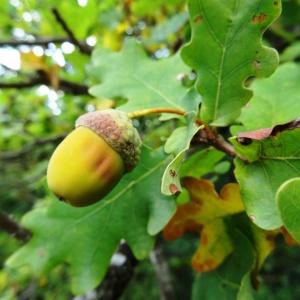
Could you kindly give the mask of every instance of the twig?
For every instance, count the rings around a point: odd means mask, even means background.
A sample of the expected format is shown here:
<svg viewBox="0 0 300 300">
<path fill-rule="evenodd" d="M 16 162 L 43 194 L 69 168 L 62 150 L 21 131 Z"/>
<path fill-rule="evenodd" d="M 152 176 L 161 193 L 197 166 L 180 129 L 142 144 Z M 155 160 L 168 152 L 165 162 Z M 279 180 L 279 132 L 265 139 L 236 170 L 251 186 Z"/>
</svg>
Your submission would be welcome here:
<svg viewBox="0 0 300 300">
<path fill-rule="evenodd" d="M 203 125 L 204 126 L 203 130 L 199 131 L 199 133 L 197 137 L 199 141 L 205 143 L 209 144 L 213 146 L 217 149 L 222 151 L 232 157 L 238 157 L 245 161 L 245 159 L 239 156 L 235 151 L 233 146 L 226 141 L 222 136 L 217 133 L 214 129 L 203 122 L 197 118 L 196 122 L 199 126 Z M 185 111 L 180 109 L 166 108 L 150 108 L 152 109 L 147 109 L 135 111 L 128 113 L 129 118 L 136 118 L 152 114 L 168 113 L 183 116 L 187 115 Z"/>
<path fill-rule="evenodd" d="M 44 84 L 45 84 L 45 80 L 41 77 L 32 77 L 30 80 L 18 82 L 1 82 L 0 84 L 0 88 L 3 89 L 8 89 L 12 88 L 21 89 L 33 87 L 37 85 Z"/>
<path fill-rule="evenodd" d="M 0 82 L 0 88 L 3 89 L 12 89 L 10 88 L 20 89 L 29 88 L 44 84 L 44 85 L 51 86 L 51 83 L 49 79 L 46 75 L 41 72 L 39 72 L 34 76 L 25 81 L 15 82 Z M 59 85 L 58 89 L 59 89 L 67 93 L 69 93 L 75 95 L 88 95 L 88 86 L 69 81 L 62 79 L 59 80 Z"/>
<path fill-rule="evenodd" d="M 1 63 L 0 66 L 2 68 L 6 70 L 6 71 L 13 72 L 17 72 L 17 70 L 11 68 Z"/>
<path fill-rule="evenodd" d="M 65 32 L 66 32 L 73 44 L 77 46 L 80 51 L 84 54 L 90 55 L 92 51 L 92 48 L 86 44 L 84 45 L 78 41 L 74 34 L 65 21 L 59 12 L 56 8 L 53 8 L 52 11 L 56 19 L 56 20 L 61 26 Z"/>
<path fill-rule="evenodd" d="M 64 92 L 69 93 L 75 95 L 89 95 L 88 91 L 89 87 L 85 85 L 80 84 L 73 82 L 61 79 L 59 81 L 59 89 L 63 90 Z"/>
<path fill-rule="evenodd" d="M 50 43 L 59 44 L 66 42 L 74 43 L 73 42 L 69 37 L 52 37 L 44 38 L 40 37 L 42 38 L 37 38 L 33 40 L 0 40 L 0 47 L 5 47 L 9 46 L 14 47 L 23 46 L 40 46 L 47 47 Z M 90 47 L 83 41 L 76 41 L 83 47 Z"/>
<path fill-rule="evenodd" d="M 171 274 L 163 251 L 162 245 L 160 240 L 158 239 L 155 249 L 151 252 L 150 257 L 151 262 L 155 268 L 156 276 L 159 282 L 160 286 L 161 296 L 161 300 L 171 300 L 175 299 L 175 295 L 173 287 L 172 282 Z"/>
<path fill-rule="evenodd" d="M 31 232 L 28 230 L 24 228 L 3 212 L 0 212 L 0 228 L 1 230 L 6 232 L 11 235 L 15 238 L 23 242 L 24 242 L 28 241 L 31 237 Z"/>
<path fill-rule="evenodd" d="M 96 291 L 97 296 L 96 299 L 107 300 L 115 300 L 119 298 L 123 293 L 125 289 L 130 281 L 134 273 L 134 270 L 138 263 L 137 259 L 134 256 L 129 247 L 126 243 L 122 243 L 120 246 L 116 255 L 118 255 L 124 260 L 118 263 L 113 260 L 108 272 L 105 278 L 101 284 Z"/>
<path fill-rule="evenodd" d="M 199 131 L 198 135 L 196 136 L 196 140 L 199 142 L 208 144 L 234 158 L 237 157 L 244 161 L 244 162 L 248 163 L 248 161 L 237 153 L 232 145 L 225 140 L 221 135 L 217 133 L 217 131 L 213 128 L 205 124 L 201 121 L 197 121 L 200 126 L 201 124 L 205 126 L 203 130 Z"/>
<path fill-rule="evenodd" d="M 209 140 L 209 141 L 215 148 L 224 152 L 230 156 L 232 157 L 236 157 L 237 155 L 237 154 L 234 149 L 234 147 L 225 140 L 222 136 L 217 134 L 214 138 Z"/>
<path fill-rule="evenodd" d="M 14 151 L 0 152 L 0 161 L 3 160 L 13 160 L 21 158 L 27 154 L 31 152 L 39 146 L 41 146 L 47 144 L 56 144 L 60 142 L 66 135 L 65 133 L 59 135 L 46 138 L 42 139 L 38 139 L 31 143 L 26 145 L 22 148 L 19 150 Z"/>
</svg>

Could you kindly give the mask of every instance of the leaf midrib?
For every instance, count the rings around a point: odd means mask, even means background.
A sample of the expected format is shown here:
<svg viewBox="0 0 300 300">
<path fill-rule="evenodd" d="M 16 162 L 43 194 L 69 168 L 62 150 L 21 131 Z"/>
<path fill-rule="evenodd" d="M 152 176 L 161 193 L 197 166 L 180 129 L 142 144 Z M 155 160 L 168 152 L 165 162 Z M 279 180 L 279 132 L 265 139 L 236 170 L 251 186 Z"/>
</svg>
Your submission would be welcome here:
<svg viewBox="0 0 300 300">
<path fill-rule="evenodd" d="M 242 31 L 245 27 L 244 25 L 235 33 L 231 39 L 229 39 L 230 34 L 228 34 L 232 32 L 232 23 L 229 24 L 224 43 L 222 43 L 216 35 L 214 30 L 210 23 L 205 12 L 202 0 L 198 0 L 198 5 L 200 9 L 203 13 L 203 17 L 204 17 L 208 26 L 208 30 L 212 37 L 216 43 L 221 49 L 222 53 L 217 78 L 216 76 L 217 84 L 217 88 L 213 112 L 213 122 L 217 119 L 218 110 L 221 96 L 222 84 L 224 70 L 225 58 L 227 51 L 233 43 L 238 32 Z M 238 8 L 237 1 L 239 0 L 235 0 L 234 5 L 232 16 L 236 14 L 237 6 Z M 253 13 L 257 13 L 261 5 L 263 0 L 261 0 Z M 241 63 L 235 71 L 241 68 L 239 66 L 244 66 L 250 60 Z M 232 75 L 232 71 L 229 73 Z M 247 24 L 246 22 L 243 24 Z"/>
<path fill-rule="evenodd" d="M 165 94 L 160 91 L 153 86 L 142 79 L 138 77 L 136 76 L 138 75 L 133 75 L 133 78 L 137 81 L 143 85 L 148 89 L 152 91 L 165 101 L 172 107 L 181 109 L 181 107 L 170 100 L 168 98 Z"/>
<path fill-rule="evenodd" d="M 141 176 L 137 179 L 132 181 L 122 190 L 113 197 L 105 202 L 103 205 L 88 213 L 82 217 L 78 219 L 65 228 L 66 229 L 73 227 L 85 220 L 87 218 L 89 218 L 98 213 L 108 205 L 113 203 L 116 201 L 124 194 L 135 185 L 142 181 L 145 178 L 149 176 L 163 165 L 169 159 L 168 157 L 162 161 L 154 167 L 150 169 L 145 174 Z M 51 235 L 55 235 L 54 233 Z M 63 231 L 66 232 L 66 230 Z"/>
</svg>

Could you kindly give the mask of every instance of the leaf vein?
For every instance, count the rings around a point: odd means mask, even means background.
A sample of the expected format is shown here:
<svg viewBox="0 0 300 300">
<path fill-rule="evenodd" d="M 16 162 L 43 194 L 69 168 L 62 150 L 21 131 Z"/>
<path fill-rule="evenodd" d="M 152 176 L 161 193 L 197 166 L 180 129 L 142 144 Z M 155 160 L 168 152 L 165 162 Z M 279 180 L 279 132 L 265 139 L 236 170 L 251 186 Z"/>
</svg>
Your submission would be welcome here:
<svg viewBox="0 0 300 300">
<path fill-rule="evenodd" d="M 134 79 L 138 81 L 138 82 L 142 84 L 147 88 L 155 93 L 165 100 L 171 107 L 182 108 L 178 105 L 177 105 L 170 100 L 169 101 L 168 97 L 151 85 L 135 75 L 133 75 Z"/>
</svg>

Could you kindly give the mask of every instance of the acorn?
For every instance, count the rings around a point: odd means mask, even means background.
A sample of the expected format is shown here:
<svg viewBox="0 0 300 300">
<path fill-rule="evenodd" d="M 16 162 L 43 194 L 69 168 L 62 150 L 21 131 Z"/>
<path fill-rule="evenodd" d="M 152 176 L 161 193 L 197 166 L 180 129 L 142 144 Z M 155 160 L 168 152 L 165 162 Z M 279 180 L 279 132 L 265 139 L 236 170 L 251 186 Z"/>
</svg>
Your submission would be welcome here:
<svg viewBox="0 0 300 300">
<path fill-rule="evenodd" d="M 100 200 L 110 192 L 126 172 L 130 172 L 136 165 L 139 159 L 141 143 L 141 140 L 137 131 L 126 113 L 119 110 L 109 109 L 87 113 L 79 117 L 76 121 L 75 128 L 58 146 L 54 152 L 48 164 L 47 177 L 48 187 L 59 199 L 77 207 L 87 206 Z"/>
</svg>

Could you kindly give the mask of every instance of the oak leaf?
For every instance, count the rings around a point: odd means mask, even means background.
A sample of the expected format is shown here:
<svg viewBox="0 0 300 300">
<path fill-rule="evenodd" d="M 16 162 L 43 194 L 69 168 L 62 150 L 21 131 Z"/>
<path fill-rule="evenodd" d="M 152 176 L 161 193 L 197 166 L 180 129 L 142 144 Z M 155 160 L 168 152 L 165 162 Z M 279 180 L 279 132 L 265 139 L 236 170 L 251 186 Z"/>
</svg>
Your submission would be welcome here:
<svg viewBox="0 0 300 300">
<path fill-rule="evenodd" d="M 189 177 L 183 178 L 183 186 L 188 190 L 191 201 L 178 207 L 175 214 L 164 229 L 164 237 L 168 240 L 173 240 L 178 238 L 186 232 L 192 231 L 197 232 L 201 235 L 200 246 L 197 250 L 192 260 L 193 267 L 198 271 L 210 271 L 218 267 L 231 252 L 233 248 L 230 237 L 227 232 L 225 223 L 223 217 L 241 212 L 244 210 L 241 200 L 240 195 L 239 185 L 235 183 L 226 184 L 221 190 L 219 195 L 212 184 L 209 180 L 201 180 Z"/>
</svg>

